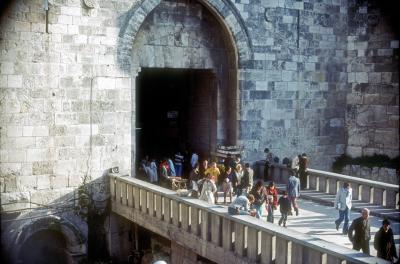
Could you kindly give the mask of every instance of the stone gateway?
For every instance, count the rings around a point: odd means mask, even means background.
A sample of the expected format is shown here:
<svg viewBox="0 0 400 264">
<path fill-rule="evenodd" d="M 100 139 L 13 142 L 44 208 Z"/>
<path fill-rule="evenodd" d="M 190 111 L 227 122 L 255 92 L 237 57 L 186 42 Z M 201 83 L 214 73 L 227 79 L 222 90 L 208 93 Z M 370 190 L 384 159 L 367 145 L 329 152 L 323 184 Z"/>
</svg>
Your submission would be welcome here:
<svg viewBox="0 0 400 264">
<path fill-rule="evenodd" d="M 377 153 L 395 157 L 399 155 L 399 74 L 398 70 L 399 36 L 391 5 L 372 0 L 305 0 L 234 0 L 35 0 L 29 1 L 17 0 L 1 2 L 0 35 L 0 178 L 3 243 L 15 249 L 9 257 L 12 261 L 23 260 L 24 254 L 36 238 L 56 240 L 56 249 L 42 247 L 45 251 L 75 262 L 91 253 L 91 241 L 119 239 L 107 233 L 107 226 L 112 224 L 124 229 L 125 223 L 109 215 L 107 180 L 103 177 L 109 168 L 118 167 L 121 173 L 134 175 L 139 160 L 146 154 L 155 155 L 158 151 L 169 152 L 176 146 L 208 155 L 220 145 L 243 147 L 243 160 L 253 162 L 264 158 L 264 149 L 268 147 L 280 160 L 306 152 L 313 168 L 329 169 L 335 157 L 345 153 L 354 157 Z M 125 249 L 103 246 L 104 258 L 120 256 Z M 45 230 L 43 223 L 52 227 Z"/>
</svg>

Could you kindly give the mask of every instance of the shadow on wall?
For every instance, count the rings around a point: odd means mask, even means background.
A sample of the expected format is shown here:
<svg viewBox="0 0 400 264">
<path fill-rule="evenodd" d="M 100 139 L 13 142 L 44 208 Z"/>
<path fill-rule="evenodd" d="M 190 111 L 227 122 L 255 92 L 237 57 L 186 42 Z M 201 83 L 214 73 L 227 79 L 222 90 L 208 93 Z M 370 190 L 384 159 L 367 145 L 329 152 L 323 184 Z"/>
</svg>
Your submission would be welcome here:
<svg viewBox="0 0 400 264">
<path fill-rule="evenodd" d="M 31 210 L 27 209 L 19 212 L 4 211 L 2 203 L 1 222 L 2 231 L 1 238 L 1 263 L 76 263 L 82 261 L 100 261 L 109 259 L 107 243 L 107 230 L 110 212 L 109 193 L 109 182 L 104 173 L 103 176 L 82 186 L 54 201 Z"/>
</svg>

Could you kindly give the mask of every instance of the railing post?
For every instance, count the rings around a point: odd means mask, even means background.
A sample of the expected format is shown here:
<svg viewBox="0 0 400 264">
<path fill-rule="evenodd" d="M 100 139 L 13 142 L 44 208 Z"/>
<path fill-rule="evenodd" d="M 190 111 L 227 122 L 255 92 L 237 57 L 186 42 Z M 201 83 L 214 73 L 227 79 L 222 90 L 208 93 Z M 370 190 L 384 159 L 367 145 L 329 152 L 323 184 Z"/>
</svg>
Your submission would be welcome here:
<svg viewBox="0 0 400 264">
<path fill-rule="evenodd" d="M 155 214 L 154 209 L 155 208 L 154 203 L 154 193 L 153 193 L 149 191 L 148 194 L 148 212 L 151 217 L 154 217 Z"/>
<path fill-rule="evenodd" d="M 280 250 L 279 251 L 277 255 L 276 253 L 276 264 L 291 264 L 291 252 L 292 242 L 279 237 L 277 237 L 276 240 L 276 249 Z"/>
<path fill-rule="evenodd" d="M 360 185 L 362 186 L 361 197 L 361 201 L 363 201 L 367 203 L 371 202 L 370 201 L 370 188 L 366 185 Z"/>
<path fill-rule="evenodd" d="M 165 197 L 164 198 L 164 221 L 169 224 L 170 222 L 171 224 L 171 200 L 169 198 Z"/>
<path fill-rule="evenodd" d="M 180 227 L 180 218 L 179 209 L 180 203 L 178 201 L 174 200 L 172 200 L 172 222 L 174 226 L 179 227 Z"/>
<path fill-rule="evenodd" d="M 220 216 L 216 214 L 212 214 L 211 217 L 211 240 L 213 244 L 217 246 L 221 246 L 222 244 L 221 239 L 222 231 L 221 220 Z"/>
<path fill-rule="evenodd" d="M 147 214 L 147 191 L 144 189 L 140 189 L 140 207 L 142 212 L 146 214 Z"/>
<path fill-rule="evenodd" d="M 390 208 L 398 208 L 396 207 L 398 200 L 397 201 L 398 192 L 396 193 L 395 191 L 391 190 L 387 190 L 386 193 L 385 198 L 386 196 L 386 206 Z"/>
<path fill-rule="evenodd" d="M 373 204 L 374 200 L 374 190 L 375 188 L 371 186 L 370 188 L 369 199 L 369 203 L 372 204 Z"/>
<path fill-rule="evenodd" d="M 245 236 L 244 231 L 244 227 L 242 224 L 235 222 L 235 252 L 238 256 L 243 257 L 244 253 L 244 242 Z"/>
<path fill-rule="evenodd" d="M 330 179 L 329 178 L 325 178 L 325 193 L 327 193 L 328 195 L 330 188 Z"/>
<path fill-rule="evenodd" d="M 163 214 L 162 200 L 162 196 L 158 194 L 155 195 L 156 209 L 156 215 L 157 219 L 162 220 Z"/>
<path fill-rule="evenodd" d="M 376 188 L 374 188 L 373 200 L 373 204 L 377 204 L 378 205 L 384 206 L 384 189 Z"/>
<path fill-rule="evenodd" d="M 303 257 L 303 263 L 311 263 L 315 262 L 316 263 L 327 264 L 327 254 L 313 249 L 311 248 L 306 248 L 307 254 L 304 254 Z"/>
<path fill-rule="evenodd" d="M 133 186 L 129 184 L 127 186 L 127 192 L 128 206 L 132 208 L 134 207 L 134 203 L 133 190 Z"/>
<path fill-rule="evenodd" d="M 312 174 L 308 174 L 309 178 L 309 189 L 316 190 L 317 186 L 317 178 L 316 176 Z"/>
<path fill-rule="evenodd" d="M 323 176 L 321 176 L 323 177 L 319 176 L 319 183 L 320 191 L 326 193 L 326 182 L 327 178 Z"/>
<path fill-rule="evenodd" d="M 140 210 L 140 189 L 136 186 L 134 186 L 133 189 L 134 204 L 134 208 Z"/>
<path fill-rule="evenodd" d="M 341 181 L 337 180 L 336 183 L 336 189 L 335 193 L 336 195 L 339 191 L 341 187 L 342 183 Z"/>
<path fill-rule="evenodd" d="M 222 220 L 222 247 L 223 247 L 225 251 L 230 251 L 232 248 L 232 231 L 231 226 L 232 222 L 228 219 L 224 218 Z"/>
<path fill-rule="evenodd" d="M 191 208 L 187 205 L 183 203 L 181 203 L 181 225 L 183 230 L 187 232 L 188 230 L 189 232 L 190 220 L 190 216 L 189 212 Z"/>
<path fill-rule="evenodd" d="M 337 180 L 333 178 L 331 180 L 330 178 L 329 190 L 329 194 L 336 194 L 337 192 L 338 180 Z"/>
<path fill-rule="evenodd" d="M 209 241 L 209 235 L 208 237 L 209 232 L 208 227 L 209 224 L 208 219 L 208 212 L 203 210 L 201 210 L 201 238 L 205 241 Z"/>
<path fill-rule="evenodd" d="M 247 232 L 247 256 L 251 263 L 253 263 L 257 262 L 258 258 L 258 249 L 260 245 L 259 246 L 258 239 L 258 230 L 254 229 L 256 228 L 248 227 Z"/>
<path fill-rule="evenodd" d="M 199 221 L 199 209 L 195 207 L 191 207 L 191 222 L 190 229 L 191 233 L 197 236 L 201 235 L 200 234 Z"/>
<path fill-rule="evenodd" d="M 307 253 L 307 248 L 304 248 L 302 245 L 295 243 L 292 242 L 291 253 L 291 258 L 292 262 L 290 263 L 294 264 L 311 263 L 307 261 L 306 262 L 304 254 L 303 253 L 305 250 Z"/>
<path fill-rule="evenodd" d="M 261 263 L 273 263 L 275 262 L 276 250 L 276 237 L 270 234 L 265 232 L 261 232 Z"/>
</svg>

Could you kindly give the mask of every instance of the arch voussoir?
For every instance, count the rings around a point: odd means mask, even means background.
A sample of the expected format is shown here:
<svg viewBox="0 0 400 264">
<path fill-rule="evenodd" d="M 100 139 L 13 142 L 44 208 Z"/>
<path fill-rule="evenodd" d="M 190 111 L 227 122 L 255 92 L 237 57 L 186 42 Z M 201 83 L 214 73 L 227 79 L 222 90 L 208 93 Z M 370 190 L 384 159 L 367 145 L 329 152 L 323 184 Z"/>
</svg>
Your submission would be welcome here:
<svg viewBox="0 0 400 264">
<path fill-rule="evenodd" d="M 153 11 L 161 2 L 161 0 L 144 0 L 136 5 L 128 12 L 125 24 L 121 28 L 119 36 L 120 36 L 117 54 L 118 58 L 118 62 L 121 68 L 126 71 L 131 71 L 131 65 L 133 43 L 141 25 L 152 10 Z M 200 2 L 214 11 L 225 24 L 232 36 L 237 48 L 238 57 L 239 63 L 251 59 L 252 53 L 252 46 L 250 38 L 244 26 L 244 23 L 239 13 L 236 9 L 233 4 L 229 4 L 228 0 L 222 0 L 205 1 L 201 0 Z"/>
</svg>

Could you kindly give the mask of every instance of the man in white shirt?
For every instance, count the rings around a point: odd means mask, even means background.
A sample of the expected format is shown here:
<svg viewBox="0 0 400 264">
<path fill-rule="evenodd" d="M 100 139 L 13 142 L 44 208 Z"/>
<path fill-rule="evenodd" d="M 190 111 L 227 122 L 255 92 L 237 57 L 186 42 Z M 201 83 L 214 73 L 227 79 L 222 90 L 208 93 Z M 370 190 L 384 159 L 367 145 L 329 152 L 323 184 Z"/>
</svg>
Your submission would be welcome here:
<svg viewBox="0 0 400 264">
<path fill-rule="evenodd" d="M 343 234 L 347 234 L 350 218 L 349 216 L 352 205 L 352 190 L 349 183 L 345 182 L 338 192 L 335 198 L 334 205 L 339 211 L 339 218 L 335 221 L 336 229 L 337 230 L 338 230 L 342 221 L 344 220 L 344 225 L 342 230 Z"/>
</svg>

